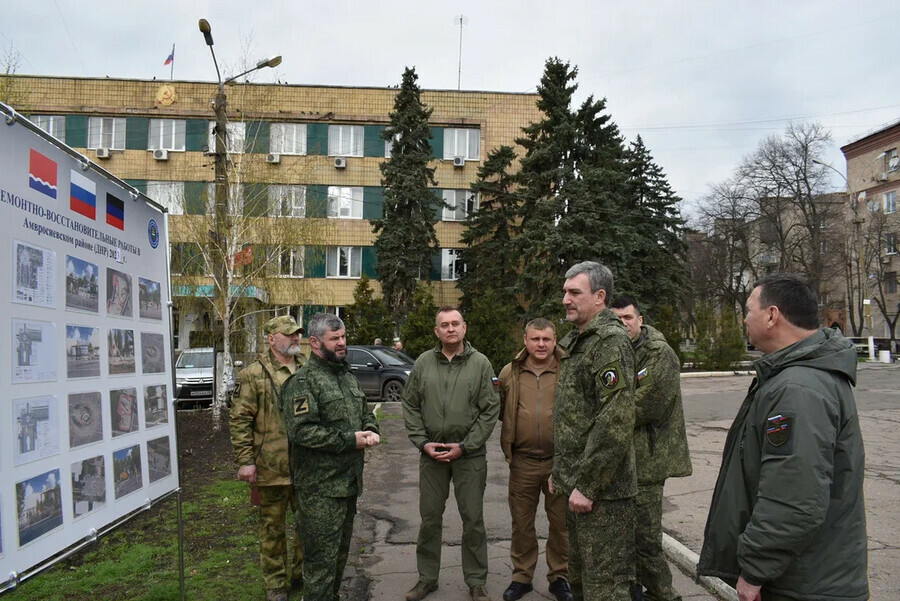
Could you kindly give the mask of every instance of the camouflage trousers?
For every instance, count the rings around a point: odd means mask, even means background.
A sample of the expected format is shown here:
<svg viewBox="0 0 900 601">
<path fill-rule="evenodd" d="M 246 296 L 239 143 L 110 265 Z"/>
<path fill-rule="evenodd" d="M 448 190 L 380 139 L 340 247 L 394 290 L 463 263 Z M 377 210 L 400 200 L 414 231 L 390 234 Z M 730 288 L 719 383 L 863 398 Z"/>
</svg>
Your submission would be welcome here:
<svg viewBox="0 0 900 601">
<path fill-rule="evenodd" d="M 637 554 L 636 571 L 637 582 L 647 590 L 643 598 L 648 601 L 682 601 L 672 585 L 672 577 L 662 545 L 662 515 L 663 483 L 658 484 L 641 484 L 635 499 L 636 521 L 635 537 Z"/>
<path fill-rule="evenodd" d="M 302 575 L 303 565 L 303 555 L 299 533 L 297 512 L 292 485 L 283 486 L 260 486 L 259 525 L 258 533 L 260 541 L 260 565 L 266 589 L 289 588 L 289 573 L 291 578 L 298 578 Z M 293 561 L 290 565 L 288 560 L 285 525 L 288 505 L 294 512 L 295 524 L 293 536 Z"/>
<path fill-rule="evenodd" d="M 298 502 L 301 525 L 300 530 L 305 552 L 303 579 L 304 588 L 303 598 L 313 601 L 337 601 L 344 571 L 349 553 L 356 507 L 357 496 L 343 497 L 327 497 L 316 495 L 298 495 Z"/>
<path fill-rule="evenodd" d="M 635 521 L 635 504 L 633 498 L 593 502 L 592 512 L 577 514 L 567 510 L 567 524 L 569 535 L 570 552 L 568 572 L 570 584 L 575 601 L 631 601 L 634 583 L 635 545 L 634 525 Z"/>
</svg>

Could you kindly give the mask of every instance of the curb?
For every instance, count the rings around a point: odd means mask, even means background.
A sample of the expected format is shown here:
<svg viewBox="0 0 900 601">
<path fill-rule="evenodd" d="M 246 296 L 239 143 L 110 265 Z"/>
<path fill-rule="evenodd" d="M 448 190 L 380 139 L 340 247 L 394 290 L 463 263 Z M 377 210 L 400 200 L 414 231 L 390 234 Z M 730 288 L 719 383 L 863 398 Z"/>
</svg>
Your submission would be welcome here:
<svg viewBox="0 0 900 601">
<path fill-rule="evenodd" d="M 663 547 L 667 557 L 689 575 L 696 575 L 699 556 L 668 534 L 663 533 Z M 729 601 L 739 601 L 736 590 L 718 578 L 705 576 L 701 576 L 699 580 L 705 587 L 722 599 Z"/>
<path fill-rule="evenodd" d="M 699 372 L 687 372 L 681 373 L 681 379 L 692 378 L 724 377 L 733 376 L 755 376 L 757 372 L 750 370 L 752 371 L 741 371 Z"/>
</svg>

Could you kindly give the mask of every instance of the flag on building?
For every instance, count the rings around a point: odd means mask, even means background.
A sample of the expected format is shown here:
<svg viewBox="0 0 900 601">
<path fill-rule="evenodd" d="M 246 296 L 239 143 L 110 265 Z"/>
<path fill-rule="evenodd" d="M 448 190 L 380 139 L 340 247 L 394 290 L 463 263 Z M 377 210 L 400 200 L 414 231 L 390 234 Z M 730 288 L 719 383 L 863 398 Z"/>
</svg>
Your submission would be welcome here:
<svg viewBox="0 0 900 601">
<path fill-rule="evenodd" d="M 106 213 L 106 223 L 121 230 L 124 230 L 124 202 L 111 194 L 107 192 Z"/>
<path fill-rule="evenodd" d="M 82 215 L 91 219 L 96 219 L 96 184 L 80 173 L 71 169 L 70 176 L 70 209 Z"/>
<path fill-rule="evenodd" d="M 54 199 L 57 199 L 57 163 L 33 149 L 30 150 L 29 173 L 29 186 L 34 189 Z"/>
<path fill-rule="evenodd" d="M 171 52 L 168 56 L 164 64 L 164 66 L 168 66 L 174 62 L 174 58 L 175 46 L 173 43 L 173 47 Z"/>
</svg>

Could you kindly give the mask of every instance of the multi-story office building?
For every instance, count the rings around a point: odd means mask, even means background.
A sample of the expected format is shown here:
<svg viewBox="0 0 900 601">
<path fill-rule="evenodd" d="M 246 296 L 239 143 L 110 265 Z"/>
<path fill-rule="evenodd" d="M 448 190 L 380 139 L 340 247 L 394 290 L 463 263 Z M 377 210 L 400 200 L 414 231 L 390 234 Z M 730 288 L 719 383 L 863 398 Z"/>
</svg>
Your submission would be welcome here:
<svg viewBox="0 0 900 601">
<path fill-rule="evenodd" d="M 353 289 L 363 273 L 368 275 L 379 290 L 371 219 L 381 218 L 384 195 L 379 166 L 392 149 L 380 136 L 392 110 L 396 89 L 258 84 L 227 85 L 228 110 L 229 214 L 246 223 L 245 249 L 234 257 L 246 285 L 240 289 L 255 313 L 250 323 L 259 323 L 274 311 L 293 313 L 300 321 L 322 308 L 340 313 L 352 300 Z M 22 101 L 16 108 L 32 117 L 36 123 L 168 208 L 169 214 L 177 350 L 189 346 L 189 331 L 213 326 L 212 310 L 197 298 L 212 295 L 210 268 L 199 256 L 197 241 L 207 234 L 215 187 L 212 101 L 218 88 L 210 83 L 24 76 L 17 78 Z M 460 298 L 455 283 L 462 267 L 456 258 L 465 221 L 480 203 L 469 189 L 489 151 L 501 145 L 513 145 L 523 126 L 540 118 L 535 94 L 425 90 L 421 100 L 432 109 L 431 126 L 437 195 L 447 206 L 436 206 L 438 249 L 434 255 L 432 272 L 421 276 L 433 282 L 437 304 L 455 303 Z"/>
</svg>

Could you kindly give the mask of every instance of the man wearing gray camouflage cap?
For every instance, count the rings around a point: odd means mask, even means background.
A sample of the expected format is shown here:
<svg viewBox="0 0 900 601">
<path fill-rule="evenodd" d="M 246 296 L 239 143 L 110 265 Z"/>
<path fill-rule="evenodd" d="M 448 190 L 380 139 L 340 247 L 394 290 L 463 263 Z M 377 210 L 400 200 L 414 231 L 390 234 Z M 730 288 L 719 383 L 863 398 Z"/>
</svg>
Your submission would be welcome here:
<svg viewBox="0 0 900 601">
<path fill-rule="evenodd" d="M 260 563 L 265 584 L 267 601 L 288 601 L 288 570 L 293 588 L 301 587 L 303 558 L 299 533 L 299 525 L 292 486 L 287 437 L 280 408 L 280 395 L 282 386 L 305 362 L 300 352 L 299 337 L 304 331 L 290 315 L 283 315 L 269 320 L 265 325 L 266 340 L 269 348 L 239 374 L 230 417 L 231 440 L 236 462 L 239 466 L 237 478 L 259 488 L 259 517 Z M 295 520 L 293 561 L 289 568 L 285 529 L 286 512 L 289 504 L 294 512 Z"/>
</svg>

